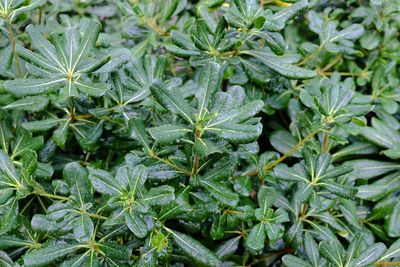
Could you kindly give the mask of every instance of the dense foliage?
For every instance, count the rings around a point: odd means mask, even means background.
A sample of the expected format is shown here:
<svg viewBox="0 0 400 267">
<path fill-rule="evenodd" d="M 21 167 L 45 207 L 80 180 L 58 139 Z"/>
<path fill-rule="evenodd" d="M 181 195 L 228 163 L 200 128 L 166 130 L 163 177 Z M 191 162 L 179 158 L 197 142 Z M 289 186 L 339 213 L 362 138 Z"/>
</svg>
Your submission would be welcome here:
<svg viewBox="0 0 400 267">
<path fill-rule="evenodd" d="M 400 266 L 400 79 L 400 0 L 132 0 L 128 1 L 110 0 L 0 0 L 0 266 L 250 266 L 329 267 Z"/>
</svg>

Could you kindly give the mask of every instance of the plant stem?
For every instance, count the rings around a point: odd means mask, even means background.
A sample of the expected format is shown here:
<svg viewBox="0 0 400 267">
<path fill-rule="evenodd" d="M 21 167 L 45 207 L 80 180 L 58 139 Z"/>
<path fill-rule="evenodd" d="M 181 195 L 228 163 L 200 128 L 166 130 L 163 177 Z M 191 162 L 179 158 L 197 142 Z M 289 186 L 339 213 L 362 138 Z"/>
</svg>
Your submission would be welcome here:
<svg viewBox="0 0 400 267">
<path fill-rule="evenodd" d="M 152 158 L 164 163 L 169 166 L 184 174 L 188 176 L 191 176 L 192 174 L 193 173 L 189 172 L 186 170 L 179 167 L 167 160 L 159 157 L 153 153 L 151 151 L 149 154 L 151 158 Z"/>
<path fill-rule="evenodd" d="M 16 52 L 16 42 L 13 30 L 12 25 L 11 23 L 8 23 L 8 26 L 9 36 L 12 47 L 13 54 L 16 62 L 18 73 L 18 77 L 21 78 L 22 78 L 22 72 L 21 63 L 20 65 L 19 57 Z"/>
<path fill-rule="evenodd" d="M 287 152 L 275 161 L 269 163 L 263 167 L 263 170 L 266 171 L 270 170 L 290 156 L 296 151 L 300 148 L 310 139 L 315 136 L 318 132 L 322 130 L 324 128 L 318 128 L 318 129 L 310 133 L 305 137 L 301 140 L 293 147 Z M 244 174 L 242 175 L 251 176 L 256 176 L 259 174 L 259 170 L 257 169 Z"/>
<path fill-rule="evenodd" d="M 70 198 L 58 195 L 51 194 L 44 192 L 37 192 L 35 193 L 34 191 L 34 194 L 44 197 L 46 197 L 52 199 L 56 199 L 66 201 Z"/>
<path fill-rule="evenodd" d="M 266 171 L 270 170 L 280 163 L 288 157 L 293 153 L 303 146 L 307 141 L 315 136 L 321 129 L 320 127 L 319 129 L 315 130 L 307 135 L 306 137 L 301 140 L 293 147 L 287 152 L 278 159 L 264 166 L 263 170 Z"/>
<path fill-rule="evenodd" d="M 341 56 L 337 56 L 337 58 L 323 68 L 322 67 L 321 72 L 325 72 L 335 65 L 339 62 L 342 61 L 342 56 L 340 55 Z"/>
<path fill-rule="evenodd" d="M 194 151 L 194 147 L 193 149 L 194 158 L 193 162 L 192 175 L 197 175 L 197 174 L 199 170 L 199 162 L 200 158 L 198 154 Z M 202 135 L 202 131 L 200 129 L 196 128 L 195 135 L 195 141 L 196 143 L 197 139 L 200 139 Z"/>
<path fill-rule="evenodd" d="M 324 135 L 323 142 L 323 146 L 322 148 L 323 152 L 329 152 L 330 141 L 329 134 L 325 132 Z"/>
<path fill-rule="evenodd" d="M 90 213 L 83 213 L 87 215 L 89 215 L 87 216 L 97 219 L 106 220 L 109 218 L 101 215 Z"/>
<path fill-rule="evenodd" d="M 309 61 L 316 57 L 323 49 L 323 46 L 320 46 L 317 50 L 310 54 L 306 56 L 303 60 L 298 63 L 298 66 L 301 66 L 305 64 Z"/>
<path fill-rule="evenodd" d="M 400 262 L 376 262 L 375 265 L 380 266 L 400 266 Z"/>
</svg>

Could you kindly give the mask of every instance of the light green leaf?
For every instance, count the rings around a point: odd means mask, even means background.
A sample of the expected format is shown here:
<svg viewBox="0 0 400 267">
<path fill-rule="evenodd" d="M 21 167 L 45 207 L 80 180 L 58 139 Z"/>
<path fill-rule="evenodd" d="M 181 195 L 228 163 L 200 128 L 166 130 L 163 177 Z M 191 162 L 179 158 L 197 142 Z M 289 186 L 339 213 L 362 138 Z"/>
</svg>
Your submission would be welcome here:
<svg viewBox="0 0 400 267">
<path fill-rule="evenodd" d="M 64 180 L 67 182 L 70 188 L 71 195 L 76 199 L 74 199 L 81 207 L 85 204 L 90 200 L 92 196 L 91 191 L 91 187 L 90 182 L 88 178 L 88 171 L 77 162 L 72 162 L 65 165 L 62 172 Z"/>
<path fill-rule="evenodd" d="M 368 180 L 392 171 L 400 169 L 400 164 L 393 162 L 388 162 L 376 160 L 364 159 L 360 159 L 358 160 L 354 160 L 346 161 L 344 165 L 352 167 L 354 170 L 352 174 L 356 177 L 355 178 Z"/>
<path fill-rule="evenodd" d="M 0 251 L 0 265 L 4 267 L 11 267 L 15 266 L 14 262 L 12 260 L 8 255 L 8 254 L 3 251 Z"/>
</svg>

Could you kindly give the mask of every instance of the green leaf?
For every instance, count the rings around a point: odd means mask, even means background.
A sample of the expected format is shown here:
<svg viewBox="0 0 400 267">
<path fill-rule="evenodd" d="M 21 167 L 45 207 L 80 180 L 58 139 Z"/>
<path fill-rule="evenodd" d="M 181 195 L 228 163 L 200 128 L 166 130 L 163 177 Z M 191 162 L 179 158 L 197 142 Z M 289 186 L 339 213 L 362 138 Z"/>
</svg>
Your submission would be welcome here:
<svg viewBox="0 0 400 267">
<path fill-rule="evenodd" d="M 36 152 L 30 149 L 26 149 L 22 155 L 22 161 L 24 170 L 26 170 L 29 174 L 33 174 L 37 168 L 38 166 L 37 156 Z"/>
<path fill-rule="evenodd" d="M 64 166 L 63 172 L 63 177 L 70 187 L 71 194 L 80 205 L 81 207 L 89 201 L 90 201 L 92 196 L 91 191 L 90 182 L 88 178 L 88 171 L 77 162 L 71 162 Z"/>
<path fill-rule="evenodd" d="M 296 146 L 298 142 L 290 133 L 284 130 L 277 130 L 272 133 L 269 140 L 272 146 L 278 151 L 282 153 L 286 153 Z M 301 153 L 298 151 L 294 151 L 291 155 L 291 156 L 296 157 L 301 157 Z"/>
<path fill-rule="evenodd" d="M 146 168 L 142 165 L 132 167 L 130 166 L 123 166 L 119 168 L 118 169 L 116 175 L 116 179 L 120 186 L 126 189 L 127 189 L 134 194 L 136 194 L 141 190 L 145 183 L 147 179 L 147 175 L 148 173 Z"/>
<path fill-rule="evenodd" d="M 86 151 L 87 151 L 91 152 L 96 150 L 98 146 L 97 147 L 97 143 L 101 136 L 103 131 L 103 126 L 104 122 L 100 121 L 99 123 L 95 124 L 83 123 L 78 125 L 74 125 L 73 128 L 75 137 L 81 147 Z"/>
<path fill-rule="evenodd" d="M 274 53 L 278 55 L 282 55 L 284 54 L 287 47 L 286 43 L 281 34 L 273 32 L 257 31 L 253 31 L 254 33 L 255 34 L 261 38 L 263 38 Z"/>
<path fill-rule="evenodd" d="M 357 197 L 364 199 L 376 201 L 400 189 L 400 172 L 395 172 L 370 184 L 358 186 L 358 190 Z"/>
<path fill-rule="evenodd" d="M 99 97 L 104 95 L 105 94 L 108 89 L 109 91 L 110 86 L 106 84 L 102 83 L 95 83 L 89 82 L 79 81 L 74 83 L 80 91 L 84 93 L 89 96 Z"/>
<path fill-rule="evenodd" d="M 174 188 L 170 186 L 166 185 L 161 185 L 163 186 L 155 187 L 151 188 L 146 194 L 146 195 L 143 199 L 144 201 L 150 205 L 162 206 L 163 205 L 167 204 L 175 199 L 174 190 Z"/>
<path fill-rule="evenodd" d="M 348 247 L 346 255 L 346 264 L 349 264 L 353 259 L 356 255 L 359 255 L 360 248 L 360 244 L 362 241 L 362 234 L 357 234 L 351 241 Z"/>
<path fill-rule="evenodd" d="M 205 180 L 203 179 L 199 181 L 203 187 L 218 201 L 228 206 L 229 206 L 233 207 L 237 205 L 239 200 L 239 196 L 228 188 L 220 183 L 209 180 Z"/>
<path fill-rule="evenodd" d="M 355 263 L 357 267 L 367 266 L 372 264 L 376 262 L 385 252 L 386 250 L 386 246 L 382 243 L 375 243 L 367 248 L 366 250 L 362 252 L 360 256 L 357 258 Z"/>
<path fill-rule="evenodd" d="M 54 66 L 56 66 L 59 72 L 64 72 L 66 71 L 65 67 L 62 63 L 53 44 L 51 44 L 48 40 L 44 38 L 40 32 L 36 29 L 36 27 L 31 24 L 27 26 L 25 30 L 28 35 L 29 39 L 31 43 L 31 47 L 35 49 L 37 51 L 45 58 L 51 61 Z"/>
<path fill-rule="evenodd" d="M 210 155 L 217 153 L 222 153 L 222 150 L 214 143 L 206 139 L 197 138 L 195 142 L 194 148 L 197 154 L 202 158 L 204 158 Z"/>
<path fill-rule="evenodd" d="M 400 220 L 400 203 L 397 203 L 393 209 L 392 214 L 391 212 L 388 224 L 388 235 L 391 237 L 399 237 L 400 235 L 400 224 L 398 223 Z"/>
<path fill-rule="evenodd" d="M 35 79 L 31 78 L 27 79 L 21 79 L 9 80 L 4 83 L 5 87 L 8 92 L 17 97 L 21 97 L 25 96 L 42 94 L 58 87 L 65 82 L 65 78 L 55 77 L 53 78 L 41 78 Z"/>
<path fill-rule="evenodd" d="M 85 242 L 89 241 L 92 236 L 94 232 L 94 225 L 91 219 L 88 215 L 82 215 L 78 217 L 78 218 L 72 225 L 74 234 L 74 238 L 79 242 Z"/>
<path fill-rule="evenodd" d="M 262 126 L 260 122 L 255 125 L 237 124 L 235 123 L 227 122 L 220 124 L 211 126 L 206 128 L 207 130 L 220 137 L 230 142 L 239 144 L 242 143 L 248 143 L 254 141 L 258 138 L 262 130 Z"/>
<path fill-rule="evenodd" d="M 121 261 L 128 261 L 131 255 L 131 251 L 129 247 L 113 242 L 98 242 L 97 244 L 101 250 L 102 251 L 103 251 L 108 259 L 110 264 L 115 264 L 114 260 Z"/>
<path fill-rule="evenodd" d="M 282 257 L 282 260 L 285 265 L 285 266 L 290 267 L 311 267 L 311 265 L 305 261 L 299 258 L 292 255 L 286 255 Z"/>
<path fill-rule="evenodd" d="M 147 129 L 154 140 L 162 144 L 176 143 L 178 141 L 189 133 L 193 131 L 183 126 L 173 125 L 163 125 L 161 126 L 149 128 Z"/>
<path fill-rule="evenodd" d="M 128 211 L 130 212 L 125 212 L 125 219 L 128 227 L 134 234 L 136 236 L 140 238 L 143 238 L 147 236 L 148 229 L 147 228 L 146 222 L 144 221 L 140 215 L 134 212 Z"/>
<path fill-rule="evenodd" d="M 383 261 L 388 259 L 397 258 L 400 256 L 400 239 L 397 239 L 387 250 L 384 254 L 378 261 Z"/>
<path fill-rule="evenodd" d="M 328 243 L 327 241 L 322 241 L 319 245 L 319 249 L 322 255 L 337 266 L 343 266 L 344 256 L 344 250 L 341 244 L 336 240 L 333 240 Z"/>
<path fill-rule="evenodd" d="M 276 199 L 277 193 L 274 189 L 270 187 L 262 186 L 259 190 L 257 196 L 258 202 L 264 216 L 266 215 L 268 210 L 274 203 Z"/>
<path fill-rule="evenodd" d="M 3 251 L 0 251 L 0 262 L 1 266 L 6 267 L 11 267 L 15 266 L 14 262 L 13 261 L 8 255 L 8 254 Z"/>
<path fill-rule="evenodd" d="M 274 169 L 274 175 L 279 179 L 290 181 L 293 181 L 309 183 L 308 179 L 302 174 L 298 172 L 293 168 L 289 168 L 289 167 L 283 164 L 278 164 Z"/>
<path fill-rule="evenodd" d="M 202 266 L 217 267 L 220 263 L 218 257 L 211 251 L 202 245 L 201 243 L 189 236 L 170 229 L 165 229 L 171 234 L 174 241 L 186 256 L 190 258 L 197 265 Z"/>
<path fill-rule="evenodd" d="M 159 214 L 158 220 L 166 220 L 174 218 L 181 214 L 184 214 L 191 211 L 192 209 L 190 206 L 189 201 L 189 197 L 188 192 L 189 194 L 190 187 L 187 187 L 177 194 L 176 192 L 176 196 L 175 200 L 163 206 Z"/>
<path fill-rule="evenodd" d="M 304 245 L 307 255 L 311 262 L 313 266 L 317 267 L 319 265 L 320 257 L 317 244 L 314 239 L 310 233 L 305 233 L 304 240 Z"/>
<path fill-rule="evenodd" d="M 254 250 L 258 251 L 263 249 L 265 244 L 265 240 L 266 236 L 265 231 L 265 226 L 263 223 L 259 223 L 252 228 L 247 238 L 246 239 L 246 246 Z"/>
<path fill-rule="evenodd" d="M 278 12 L 267 18 L 265 25 L 266 28 L 273 31 L 279 31 L 283 29 L 287 21 L 296 16 L 301 10 L 305 9 L 308 5 L 308 0 L 301 0 Z"/>
<path fill-rule="evenodd" d="M 18 198 L 14 197 L 8 200 L 7 203 L 3 204 L 1 208 L 0 225 L 0 236 L 8 232 L 18 226 L 17 222 L 18 210 L 19 212 Z"/>
<path fill-rule="evenodd" d="M 191 108 L 188 104 L 179 93 L 172 90 L 168 90 L 166 86 L 161 81 L 157 80 L 153 82 L 150 88 L 151 91 L 156 100 L 166 109 L 175 114 L 176 114 L 189 123 L 194 124 L 192 115 L 193 113 Z"/>
<path fill-rule="evenodd" d="M 119 184 L 116 184 L 116 180 L 111 175 L 111 174 L 105 171 L 99 169 L 95 169 L 90 167 L 88 168 L 89 172 L 89 177 L 88 177 L 91 182 L 92 185 L 95 190 L 100 193 L 110 195 L 117 195 L 122 194 Z"/>
<path fill-rule="evenodd" d="M 40 55 L 41 54 L 34 53 L 18 44 L 16 47 L 16 51 L 18 55 L 19 56 L 26 61 L 31 64 L 38 67 L 43 71 L 47 73 L 56 73 L 60 72 L 60 70 L 57 65 L 57 64 L 51 61 L 51 58 L 47 58 Z"/>
<path fill-rule="evenodd" d="M 240 236 L 238 237 L 237 237 L 227 240 L 221 244 L 218 248 L 216 252 L 217 256 L 221 258 L 227 256 L 234 254 L 236 250 L 237 250 L 239 246 L 239 242 L 241 238 Z"/>
<path fill-rule="evenodd" d="M 60 243 L 48 242 L 42 247 L 38 249 L 34 249 L 28 252 L 24 257 L 24 262 L 25 266 L 33 267 L 46 266 L 53 264 L 60 259 L 74 252 L 78 249 L 78 246 L 73 244 Z"/>
<path fill-rule="evenodd" d="M 8 156 L 1 150 L 0 151 L 0 172 L 2 175 L 1 179 L 2 178 L 7 178 L 7 179 L 9 182 L 18 184 L 20 183 L 20 179 L 18 174 L 17 173 L 15 168 L 14 167 L 12 162 Z"/>
<path fill-rule="evenodd" d="M 145 128 L 142 121 L 137 119 L 130 119 L 129 122 L 129 129 L 131 134 L 130 135 L 140 143 L 144 148 L 146 152 L 150 152 L 151 150 L 149 145 L 149 141 L 146 134 L 145 129 Z"/>
<path fill-rule="evenodd" d="M 219 88 L 221 82 L 220 67 L 217 63 L 211 62 L 204 66 L 200 75 L 199 82 L 199 87 L 196 91 L 196 97 L 198 104 L 197 108 L 199 113 L 197 114 L 201 120 L 206 114 L 207 109 L 212 98 L 216 92 Z"/>
<path fill-rule="evenodd" d="M 71 69 L 75 69 L 82 60 L 82 59 L 88 55 L 95 45 L 97 39 L 101 29 L 101 27 L 100 23 L 94 20 L 91 20 L 87 26 L 86 30 L 81 40 L 80 41 L 80 45 L 73 58 L 74 62 Z"/>
<path fill-rule="evenodd" d="M 45 108 L 49 102 L 47 98 L 42 96 L 31 96 L 33 97 L 28 97 L 18 100 L 3 107 L 3 109 L 21 110 L 25 111 L 36 112 L 41 110 Z"/>
<path fill-rule="evenodd" d="M 387 162 L 375 160 L 365 159 L 360 159 L 358 160 L 351 160 L 346 162 L 345 165 L 351 166 L 354 169 L 353 174 L 356 178 L 361 179 L 366 179 L 366 180 L 382 175 L 391 171 L 398 170 L 400 169 L 400 165 L 396 163 L 391 162 Z"/>
<path fill-rule="evenodd" d="M 65 149 L 65 145 L 68 137 L 69 130 L 69 126 L 70 120 L 66 120 L 62 122 L 61 123 L 57 129 L 53 134 L 52 136 L 52 140 L 60 147 L 63 149 Z M 44 124 L 39 124 L 39 130 L 40 130 L 44 129 L 42 127 L 49 127 L 48 123 L 51 123 L 51 126 L 55 125 L 54 121 L 46 121 L 45 124 L 45 126 L 42 125 Z"/>
<path fill-rule="evenodd" d="M 312 78 L 316 76 L 315 72 L 310 70 L 286 63 L 274 54 L 262 51 L 249 50 L 241 51 L 241 54 L 248 55 L 253 57 L 259 60 L 268 67 L 282 75 L 288 78 L 297 79 L 308 79 Z"/>
<path fill-rule="evenodd" d="M 323 185 L 324 187 L 325 188 L 332 193 L 344 198 L 351 198 L 357 194 L 357 189 L 349 186 L 345 186 L 337 183 L 331 182 L 322 182 L 324 183 L 319 183 L 319 185 Z"/>
</svg>

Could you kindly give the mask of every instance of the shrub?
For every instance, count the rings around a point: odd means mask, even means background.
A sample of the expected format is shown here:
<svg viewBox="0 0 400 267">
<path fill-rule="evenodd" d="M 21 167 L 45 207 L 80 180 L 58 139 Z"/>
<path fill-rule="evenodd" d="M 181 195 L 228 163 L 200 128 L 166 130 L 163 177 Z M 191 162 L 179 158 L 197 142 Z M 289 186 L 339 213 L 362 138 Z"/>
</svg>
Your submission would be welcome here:
<svg viewBox="0 0 400 267">
<path fill-rule="evenodd" d="M 400 0 L 338 0 L 334 1 L 298 0 L 228 0 L 52 1 L 40 0 L 22 1 L 0 0 L 0 266 L 9 266 L 316 266 L 358 267 L 400 265 L 400 184 L 399 61 Z"/>
</svg>

